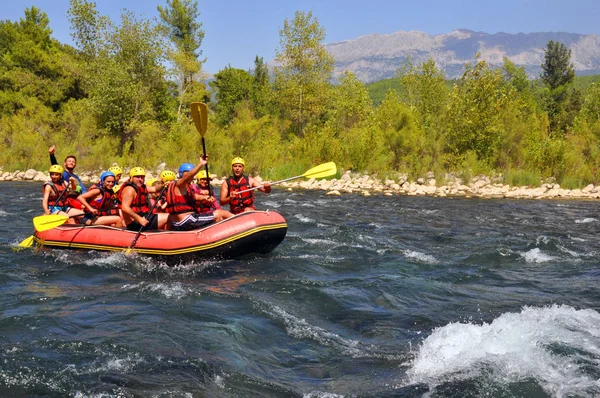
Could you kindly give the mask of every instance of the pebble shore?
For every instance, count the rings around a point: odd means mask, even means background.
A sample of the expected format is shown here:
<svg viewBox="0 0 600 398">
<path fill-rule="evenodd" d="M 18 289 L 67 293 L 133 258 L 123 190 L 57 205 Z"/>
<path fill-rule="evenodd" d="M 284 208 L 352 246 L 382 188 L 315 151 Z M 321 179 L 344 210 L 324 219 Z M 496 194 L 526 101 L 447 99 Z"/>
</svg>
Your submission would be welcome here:
<svg viewBox="0 0 600 398">
<path fill-rule="evenodd" d="M 345 171 L 339 179 L 327 179 L 317 180 L 313 179 L 284 182 L 279 185 L 289 190 L 300 189 L 324 191 L 324 195 L 337 196 L 348 194 L 360 194 L 364 196 L 379 195 L 392 196 L 397 195 L 420 196 L 453 197 L 551 199 L 600 199 L 600 185 L 596 186 L 591 184 L 581 189 L 564 189 L 555 183 L 545 183 L 538 187 L 516 186 L 510 186 L 493 180 L 486 176 L 475 177 L 465 184 L 458 178 L 450 176 L 446 178 L 443 185 L 437 183 L 432 173 L 415 181 L 408 181 L 406 177 L 401 177 L 397 180 L 386 179 L 382 181 L 372 176 Z M 29 181 L 42 182 L 51 180 L 47 172 L 31 169 L 24 171 L 5 172 L 0 170 L 0 181 Z M 83 183 L 87 185 L 97 183 L 99 179 L 99 173 L 81 172 L 79 175 Z M 215 187 L 220 187 L 225 177 L 213 177 L 211 183 Z M 155 177 L 164 169 L 164 165 L 160 165 L 154 173 L 148 173 L 147 178 Z M 260 182 L 260 177 L 256 177 Z"/>
</svg>

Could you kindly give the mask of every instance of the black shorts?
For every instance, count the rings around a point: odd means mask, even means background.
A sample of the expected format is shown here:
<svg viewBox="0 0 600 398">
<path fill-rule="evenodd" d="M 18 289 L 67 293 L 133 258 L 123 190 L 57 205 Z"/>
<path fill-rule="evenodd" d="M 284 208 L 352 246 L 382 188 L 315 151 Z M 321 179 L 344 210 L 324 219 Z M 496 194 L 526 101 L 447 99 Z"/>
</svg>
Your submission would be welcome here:
<svg viewBox="0 0 600 398">
<path fill-rule="evenodd" d="M 140 231 L 154 230 L 158 229 L 158 215 L 156 214 L 152 214 L 148 219 L 149 223 L 145 226 L 144 227 L 136 221 L 134 221 L 127 225 L 127 230 L 134 231 Z"/>
<path fill-rule="evenodd" d="M 214 222 L 214 215 L 212 211 L 204 213 L 194 213 L 190 214 L 180 221 L 172 223 L 172 231 L 188 231 L 198 229 L 213 222 Z"/>
</svg>

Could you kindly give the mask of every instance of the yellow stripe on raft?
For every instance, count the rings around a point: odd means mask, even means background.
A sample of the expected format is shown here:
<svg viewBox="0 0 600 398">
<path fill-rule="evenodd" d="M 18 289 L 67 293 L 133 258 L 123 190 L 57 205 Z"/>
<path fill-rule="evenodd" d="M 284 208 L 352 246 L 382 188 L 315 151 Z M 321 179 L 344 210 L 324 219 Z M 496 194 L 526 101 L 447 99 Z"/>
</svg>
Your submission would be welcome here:
<svg viewBox="0 0 600 398">
<path fill-rule="evenodd" d="M 287 223 L 274 224 L 256 227 L 252 229 L 215 242 L 210 244 L 204 244 L 187 248 L 172 250 L 148 249 L 134 247 L 135 252 L 143 254 L 166 255 L 178 255 L 190 253 L 212 249 L 235 241 L 259 232 L 263 231 L 287 228 Z M 72 243 L 60 241 L 54 241 L 45 239 L 43 240 L 35 236 L 35 241 L 41 245 L 46 245 L 93 250 L 112 251 L 117 252 L 127 250 L 127 247 L 121 247 L 97 245 L 93 245 L 82 243 Z"/>
</svg>

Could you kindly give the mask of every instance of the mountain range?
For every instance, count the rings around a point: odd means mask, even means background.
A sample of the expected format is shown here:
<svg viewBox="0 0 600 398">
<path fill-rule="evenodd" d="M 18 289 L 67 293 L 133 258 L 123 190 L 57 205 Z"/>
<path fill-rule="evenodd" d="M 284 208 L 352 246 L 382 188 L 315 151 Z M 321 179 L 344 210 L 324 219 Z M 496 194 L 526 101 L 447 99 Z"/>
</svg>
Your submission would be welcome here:
<svg viewBox="0 0 600 398">
<path fill-rule="evenodd" d="M 466 63 L 474 61 L 477 53 L 493 67 L 501 67 L 505 56 L 518 66 L 523 66 L 530 77 L 540 76 L 546 44 L 551 40 L 564 43 L 571 51 L 571 59 L 577 74 L 600 74 L 600 36 L 592 34 L 582 34 L 559 32 L 544 32 L 511 34 L 502 32 L 492 34 L 460 29 L 445 34 L 432 35 L 418 31 L 399 31 L 389 34 L 370 34 L 351 40 L 327 44 L 326 49 L 335 57 L 335 75 L 339 76 L 343 71 L 348 70 L 354 73 L 358 79 L 366 83 L 393 77 L 398 69 L 403 66 L 409 56 L 413 64 L 418 65 L 426 61 L 430 58 L 434 59 L 438 67 L 444 70 L 447 78 L 456 78 L 461 76 Z"/>
</svg>

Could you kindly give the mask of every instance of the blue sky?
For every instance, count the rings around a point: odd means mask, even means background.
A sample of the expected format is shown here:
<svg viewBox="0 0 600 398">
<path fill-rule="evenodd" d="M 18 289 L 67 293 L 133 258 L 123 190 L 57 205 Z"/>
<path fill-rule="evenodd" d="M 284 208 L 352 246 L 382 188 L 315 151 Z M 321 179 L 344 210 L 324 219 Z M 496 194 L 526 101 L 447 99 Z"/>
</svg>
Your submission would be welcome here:
<svg viewBox="0 0 600 398">
<path fill-rule="evenodd" d="M 503 32 L 512 33 L 559 31 L 588 34 L 600 34 L 600 24 L 597 20 L 600 15 L 600 0 L 422 0 L 418 1 L 410 0 L 301 0 L 220 0 L 199 0 L 200 20 L 205 31 L 205 38 L 202 44 L 203 56 L 208 57 L 204 69 L 212 75 L 228 65 L 244 69 L 252 67 L 255 56 L 261 56 L 267 61 L 272 60 L 279 45 L 279 31 L 285 19 L 292 19 L 296 10 L 313 12 L 327 32 L 325 43 L 331 43 L 355 38 L 372 33 L 386 34 L 401 30 L 407 31 L 416 30 L 434 34 L 446 33 L 461 28 L 490 33 Z M 72 44 L 67 13 L 70 0 L 1 0 L 0 19 L 15 21 L 23 17 L 25 7 L 36 6 L 48 14 L 55 38 L 64 43 Z M 157 5 L 165 5 L 167 0 L 96 0 L 98 11 L 118 23 L 123 8 L 148 18 L 157 17 Z"/>
</svg>

